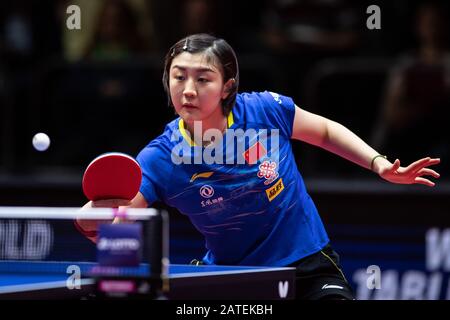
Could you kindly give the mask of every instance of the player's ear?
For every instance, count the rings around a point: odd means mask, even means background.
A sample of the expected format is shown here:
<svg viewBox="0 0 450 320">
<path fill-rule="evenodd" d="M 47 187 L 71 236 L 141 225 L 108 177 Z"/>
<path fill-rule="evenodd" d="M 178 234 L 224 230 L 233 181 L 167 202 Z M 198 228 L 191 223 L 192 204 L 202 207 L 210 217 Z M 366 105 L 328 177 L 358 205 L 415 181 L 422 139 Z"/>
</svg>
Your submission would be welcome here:
<svg viewBox="0 0 450 320">
<path fill-rule="evenodd" d="M 222 98 L 222 99 L 226 99 L 232 90 L 233 86 L 234 87 L 236 80 L 234 78 L 230 78 L 225 84 L 223 89 Z"/>
</svg>

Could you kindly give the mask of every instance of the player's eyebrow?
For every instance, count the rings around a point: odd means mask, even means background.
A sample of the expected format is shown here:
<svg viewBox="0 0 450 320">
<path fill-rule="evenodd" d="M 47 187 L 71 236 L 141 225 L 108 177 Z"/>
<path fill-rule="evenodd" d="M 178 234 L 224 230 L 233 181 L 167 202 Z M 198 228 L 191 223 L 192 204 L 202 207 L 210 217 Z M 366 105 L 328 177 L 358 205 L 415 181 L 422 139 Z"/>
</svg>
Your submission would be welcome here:
<svg viewBox="0 0 450 320">
<path fill-rule="evenodd" d="M 210 68 L 206 67 L 194 68 L 177 65 L 173 65 L 175 66 L 172 66 L 172 69 L 176 68 L 181 70 L 183 71 L 187 71 L 185 70 L 191 69 L 198 73 L 207 72 L 211 72 L 216 73 L 218 72 Z"/>
</svg>

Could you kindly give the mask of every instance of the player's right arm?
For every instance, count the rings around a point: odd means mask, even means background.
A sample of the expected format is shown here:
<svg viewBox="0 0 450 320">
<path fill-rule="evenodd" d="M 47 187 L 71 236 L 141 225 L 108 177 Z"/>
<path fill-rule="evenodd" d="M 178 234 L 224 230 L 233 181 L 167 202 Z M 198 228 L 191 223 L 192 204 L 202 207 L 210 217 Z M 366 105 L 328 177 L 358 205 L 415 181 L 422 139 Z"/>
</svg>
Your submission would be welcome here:
<svg viewBox="0 0 450 320">
<path fill-rule="evenodd" d="M 139 191 L 136 196 L 132 200 L 116 199 L 100 200 L 94 201 L 90 201 L 83 206 L 82 209 L 99 208 L 119 208 L 119 210 L 127 208 L 147 208 L 148 204 L 145 198 Z M 106 221 L 100 220 L 96 220 L 76 219 L 75 224 L 78 230 L 82 233 L 89 239 L 96 243 L 97 233 L 99 223 L 103 223 Z M 115 219 L 112 223 L 116 223 L 120 221 Z"/>
</svg>

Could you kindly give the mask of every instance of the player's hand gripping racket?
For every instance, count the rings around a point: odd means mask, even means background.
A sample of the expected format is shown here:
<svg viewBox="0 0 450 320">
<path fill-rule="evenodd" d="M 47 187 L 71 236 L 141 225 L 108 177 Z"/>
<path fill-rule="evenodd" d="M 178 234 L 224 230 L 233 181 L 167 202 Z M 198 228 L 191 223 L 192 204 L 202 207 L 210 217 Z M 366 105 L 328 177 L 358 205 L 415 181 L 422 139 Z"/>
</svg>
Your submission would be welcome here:
<svg viewBox="0 0 450 320">
<path fill-rule="evenodd" d="M 96 158 L 89 164 L 84 173 L 82 183 L 83 192 L 88 199 L 94 201 L 112 199 L 121 199 L 132 200 L 138 192 L 140 187 L 142 176 L 142 171 L 137 161 L 129 155 L 113 152 L 115 153 L 106 153 L 101 155 Z"/>
</svg>

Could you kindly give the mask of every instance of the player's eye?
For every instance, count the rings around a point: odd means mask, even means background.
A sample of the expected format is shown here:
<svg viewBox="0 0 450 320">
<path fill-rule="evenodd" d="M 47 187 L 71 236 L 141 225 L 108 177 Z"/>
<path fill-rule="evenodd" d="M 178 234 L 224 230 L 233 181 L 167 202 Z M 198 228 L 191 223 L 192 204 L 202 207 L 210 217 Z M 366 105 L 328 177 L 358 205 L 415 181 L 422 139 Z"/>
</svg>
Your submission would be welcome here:
<svg viewBox="0 0 450 320">
<path fill-rule="evenodd" d="M 197 81 L 204 83 L 210 81 L 206 78 L 201 77 L 197 79 L 199 80 Z"/>
<path fill-rule="evenodd" d="M 173 77 L 177 80 L 181 81 L 185 79 L 186 78 L 182 75 L 176 75 Z"/>
</svg>

